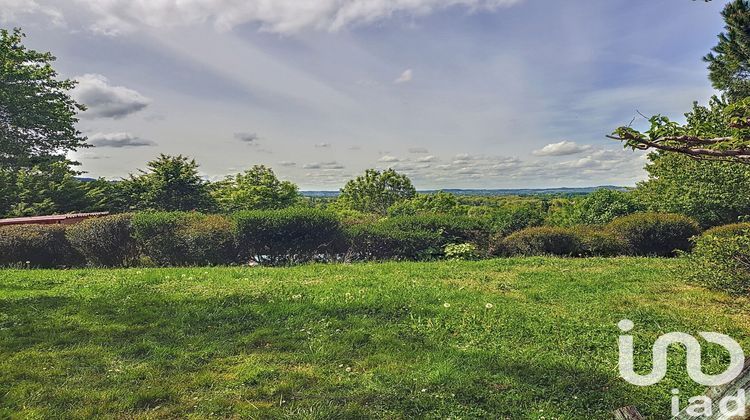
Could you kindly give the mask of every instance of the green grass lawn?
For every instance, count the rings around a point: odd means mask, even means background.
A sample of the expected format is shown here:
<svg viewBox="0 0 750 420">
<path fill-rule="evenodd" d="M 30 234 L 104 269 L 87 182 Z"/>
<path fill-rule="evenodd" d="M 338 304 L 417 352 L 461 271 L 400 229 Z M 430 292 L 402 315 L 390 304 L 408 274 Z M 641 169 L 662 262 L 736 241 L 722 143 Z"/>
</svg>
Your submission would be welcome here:
<svg viewBox="0 0 750 420">
<path fill-rule="evenodd" d="M 676 273 L 680 261 L 651 259 L 570 259 L 532 258 L 461 262 L 313 265 L 290 268 L 219 268 L 38 271 L 0 270 L 0 416 L 57 418 L 61 417 L 176 418 L 190 417 L 305 418 L 479 418 L 547 419 L 562 418 L 608 419 L 613 408 L 634 404 L 650 418 L 665 418 L 669 412 L 670 389 L 678 387 L 686 398 L 704 391 L 684 373 L 684 352 L 674 351 L 668 377 L 659 385 L 642 389 L 617 378 L 617 322 L 625 317 L 634 320 L 639 365 L 650 368 L 650 346 L 659 334 L 671 331 L 716 331 L 729 334 L 749 349 L 750 308 L 745 301 L 685 284 Z M 722 370 L 722 351 L 705 345 L 706 370 Z"/>
</svg>

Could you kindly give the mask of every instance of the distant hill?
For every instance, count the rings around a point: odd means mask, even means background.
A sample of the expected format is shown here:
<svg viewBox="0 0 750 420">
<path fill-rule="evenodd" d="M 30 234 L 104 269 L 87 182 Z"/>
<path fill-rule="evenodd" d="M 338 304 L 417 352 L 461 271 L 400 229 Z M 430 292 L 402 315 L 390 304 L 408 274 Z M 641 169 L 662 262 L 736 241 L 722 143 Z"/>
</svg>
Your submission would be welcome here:
<svg viewBox="0 0 750 420">
<path fill-rule="evenodd" d="M 421 190 L 420 193 L 432 193 L 440 191 L 448 192 L 456 195 L 469 196 L 510 196 L 547 195 L 583 195 L 588 194 L 600 189 L 604 189 L 626 191 L 626 187 L 615 186 L 607 185 L 608 186 L 586 187 L 571 187 L 555 188 L 533 189 L 453 189 L 431 190 Z M 302 195 L 308 197 L 337 197 L 340 191 L 301 191 Z"/>
</svg>

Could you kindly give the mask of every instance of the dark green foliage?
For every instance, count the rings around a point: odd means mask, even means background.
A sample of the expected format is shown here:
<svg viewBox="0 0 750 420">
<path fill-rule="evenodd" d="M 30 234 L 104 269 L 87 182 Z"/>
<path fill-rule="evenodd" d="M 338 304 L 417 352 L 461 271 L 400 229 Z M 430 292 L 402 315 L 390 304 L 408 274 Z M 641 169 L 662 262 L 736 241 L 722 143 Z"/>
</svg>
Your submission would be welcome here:
<svg viewBox="0 0 750 420">
<path fill-rule="evenodd" d="M 709 77 L 714 87 L 719 90 L 725 92 L 726 96 L 733 100 L 744 98 L 750 96 L 750 6 L 746 0 L 735 0 L 725 6 L 722 15 L 725 21 L 725 31 L 719 35 L 719 42 L 704 59 L 708 63 Z"/>
<path fill-rule="evenodd" d="M 73 100 L 68 93 L 75 85 L 74 80 L 57 80 L 57 73 L 50 64 L 56 59 L 50 54 L 27 49 L 22 43 L 24 35 L 18 28 L 12 31 L 0 30 L 0 167 L 14 170 L 57 162 L 66 162 L 65 153 L 85 146 L 86 138 L 74 127 L 77 122 L 76 113 L 85 108 Z"/>
<path fill-rule="evenodd" d="M 343 246 L 343 235 L 339 221 L 334 214 L 319 209 L 307 208 L 290 208 L 279 210 L 263 210 L 239 212 L 233 215 L 236 226 L 237 243 L 241 254 L 245 259 L 252 259 L 258 262 L 274 264 L 308 261 L 320 256 L 330 254 Z"/>
<path fill-rule="evenodd" d="M 581 254 L 583 250 L 581 241 L 579 237 L 576 233 L 569 229 L 557 227 L 532 227 L 514 233 L 502 240 L 502 246 L 496 252 L 511 255 L 536 256 L 546 255 L 567 256 L 576 256 Z"/>
<path fill-rule="evenodd" d="M 543 224 L 547 213 L 547 206 L 545 202 L 537 199 L 529 200 L 524 200 L 516 202 L 511 199 L 507 201 L 504 200 L 494 205 L 480 205 L 468 208 L 468 214 L 473 217 L 487 219 L 491 226 L 492 230 L 502 236 L 506 236 L 514 232 L 530 227 L 539 226 Z"/>
<path fill-rule="evenodd" d="M 205 215 L 198 213 L 168 212 L 149 212 L 134 214 L 131 221 L 133 232 L 137 247 L 142 256 L 147 258 L 149 262 L 161 266 L 212 265 L 230 264 L 235 260 L 236 252 L 234 241 L 234 231 L 232 222 L 227 217 L 216 215 Z"/>
<path fill-rule="evenodd" d="M 725 291 L 730 293 L 747 295 L 750 291 L 750 224 L 736 224 L 728 226 L 711 229 L 695 239 L 695 246 L 693 251 L 688 257 L 690 264 L 686 274 L 693 281 L 713 289 Z"/>
<path fill-rule="evenodd" d="M 120 182 L 120 187 L 134 209 L 145 210 L 176 211 L 211 210 L 215 207 L 215 203 L 209 194 L 207 182 L 199 176 L 197 162 L 181 155 L 172 156 L 161 154 L 159 158 L 147 164 L 148 170 Z"/>
<path fill-rule="evenodd" d="M 674 256 L 676 251 L 688 251 L 691 247 L 691 238 L 700 233 L 700 227 L 694 220 L 682 215 L 657 213 L 639 213 L 616 219 L 607 227 L 627 242 L 631 253 L 643 256 Z"/>
<path fill-rule="evenodd" d="M 342 207 L 363 212 L 370 212 L 385 215 L 390 207 L 399 202 L 415 197 L 416 191 L 408 177 L 390 169 L 381 172 L 374 169 L 367 169 L 365 174 L 347 182 L 343 189 L 337 201 Z"/>
<path fill-rule="evenodd" d="M 23 266 L 53 268 L 60 267 L 70 267 L 80 265 L 83 261 L 81 255 L 77 253 L 68 241 L 65 232 L 65 226 L 59 225 L 19 225 L 13 226 L 0 227 L 0 266 Z"/>
<path fill-rule="evenodd" d="M 404 231 L 427 231 L 439 234 L 442 239 L 442 244 L 457 243 L 463 243 L 468 242 L 480 245 L 485 245 L 491 233 L 492 229 L 490 221 L 486 218 L 481 218 L 465 216 L 454 216 L 443 214 L 429 214 L 431 215 L 408 216 L 402 216 L 385 219 L 379 222 L 381 225 Z"/>
<path fill-rule="evenodd" d="M 634 213 L 643 209 L 632 193 L 614 190 L 601 189 L 582 197 L 565 201 L 560 201 L 550 212 L 547 221 L 550 225 L 571 227 L 578 225 L 597 225 L 609 223 L 616 218 Z"/>
<path fill-rule="evenodd" d="M 98 267 L 118 267 L 131 265 L 135 259 L 135 242 L 132 236 L 130 214 L 121 214 L 89 219 L 71 226 L 67 230 L 67 237 L 72 245 L 85 259 L 88 265 Z"/>
<path fill-rule="evenodd" d="M 593 256 L 610 257 L 627 255 L 629 252 L 629 247 L 628 243 L 625 239 L 608 228 L 588 226 L 577 226 L 570 229 L 579 237 L 581 245 L 581 250 L 582 256 L 589 257 Z"/>
<path fill-rule="evenodd" d="M 350 246 L 348 257 L 355 260 L 388 260 L 392 259 L 403 260 L 429 260 L 438 257 L 442 252 L 445 241 L 440 232 L 423 230 L 404 230 L 392 224 L 386 223 L 375 223 L 351 226 L 346 230 Z"/>
</svg>

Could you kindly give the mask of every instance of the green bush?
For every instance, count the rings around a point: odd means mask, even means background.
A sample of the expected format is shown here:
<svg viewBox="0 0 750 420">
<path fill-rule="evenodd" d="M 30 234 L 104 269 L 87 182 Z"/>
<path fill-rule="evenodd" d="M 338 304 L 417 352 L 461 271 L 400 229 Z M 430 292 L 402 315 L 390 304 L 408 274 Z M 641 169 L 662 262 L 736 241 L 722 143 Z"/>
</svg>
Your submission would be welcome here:
<svg viewBox="0 0 750 420">
<path fill-rule="evenodd" d="M 706 236 L 710 235 L 713 236 L 725 237 L 732 236 L 743 235 L 750 230 L 750 223 L 736 223 L 714 227 L 705 231 L 704 234 Z"/>
<path fill-rule="evenodd" d="M 532 227 L 511 234 L 502 241 L 501 252 L 510 255 L 537 256 L 542 255 L 571 256 L 576 256 L 581 254 L 583 250 L 581 241 L 578 235 L 573 231 L 569 229 L 556 227 Z"/>
<path fill-rule="evenodd" d="M 343 249 L 344 245 L 343 233 L 338 219 L 334 214 L 314 208 L 289 208 L 278 210 L 246 211 L 235 213 L 233 217 L 236 225 L 236 235 L 240 252 L 244 259 L 252 259 L 258 262 L 274 264 L 299 262 L 313 260 L 319 257 L 327 256 Z"/>
<path fill-rule="evenodd" d="M 475 245 L 471 243 L 463 243 L 461 244 L 449 244 L 444 247 L 444 254 L 447 259 L 456 260 L 475 260 L 479 258 L 479 254 Z"/>
<path fill-rule="evenodd" d="M 747 295 L 750 291 L 750 226 L 736 224 L 709 230 L 695 240 L 695 246 L 693 252 L 688 256 L 689 268 L 686 274 L 691 280 L 707 287 L 724 291 L 734 294 L 742 294 Z M 735 234 L 730 234 L 731 230 Z"/>
<path fill-rule="evenodd" d="M 578 226 L 571 229 L 579 238 L 581 245 L 581 252 L 583 256 L 596 256 L 609 257 L 627 255 L 629 252 L 628 242 L 622 237 L 614 232 L 610 229 L 593 226 Z"/>
<path fill-rule="evenodd" d="M 114 215 L 89 219 L 68 228 L 66 234 L 68 239 L 72 245 L 85 259 L 88 265 L 102 267 L 117 267 L 130 265 L 135 260 L 135 242 L 132 236 L 131 227 L 131 215 L 127 214 Z"/>
<path fill-rule="evenodd" d="M 24 266 L 49 268 L 77 266 L 83 264 L 83 258 L 71 245 L 65 235 L 66 227 L 59 225 L 21 225 L 0 227 L 0 266 Z"/>
<path fill-rule="evenodd" d="M 690 239 L 701 232 L 697 222 L 683 215 L 658 213 L 638 213 L 616 219 L 608 225 L 608 228 L 621 237 L 628 243 L 630 253 L 643 256 L 674 256 L 677 251 L 688 251 L 692 246 Z"/>
<path fill-rule="evenodd" d="M 384 260 L 388 259 L 405 260 L 426 260 L 433 259 L 440 255 L 442 250 L 442 244 L 444 240 L 438 232 L 419 230 L 403 230 L 388 223 L 376 223 L 374 224 L 363 224 L 352 226 L 347 229 L 347 235 L 349 243 L 348 257 L 357 260 Z"/>
<path fill-rule="evenodd" d="M 185 266 L 230 264 L 235 261 L 236 253 L 234 242 L 234 230 L 232 222 L 228 218 L 218 215 L 204 215 L 200 213 L 168 212 L 148 212 L 134 214 L 132 218 L 133 235 L 139 252 L 152 263 L 161 266 Z"/>
<path fill-rule="evenodd" d="M 486 244 L 490 235 L 491 227 L 487 219 L 465 216 L 458 216 L 442 214 L 433 214 L 429 215 L 402 216 L 381 220 L 380 224 L 396 230 L 407 231 L 424 231 L 436 233 L 442 238 L 442 244 L 471 242 L 475 244 L 482 245 Z"/>
</svg>

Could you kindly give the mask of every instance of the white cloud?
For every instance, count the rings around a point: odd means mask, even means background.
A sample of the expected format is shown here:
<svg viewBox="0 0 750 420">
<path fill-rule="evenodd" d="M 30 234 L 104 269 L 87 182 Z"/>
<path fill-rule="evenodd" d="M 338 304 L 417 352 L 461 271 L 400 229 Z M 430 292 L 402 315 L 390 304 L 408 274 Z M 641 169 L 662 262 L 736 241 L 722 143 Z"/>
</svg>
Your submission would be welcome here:
<svg viewBox="0 0 750 420">
<path fill-rule="evenodd" d="M 292 167 L 296 166 L 296 163 L 291 161 L 282 161 L 278 162 L 279 165 L 285 167 Z"/>
<path fill-rule="evenodd" d="M 140 138 L 129 133 L 121 132 L 115 133 L 95 133 L 88 137 L 90 144 L 96 147 L 123 148 L 142 147 L 157 145 L 153 141 Z"/>
<path fill-rule="evenodd" d="M 400 159 L 394 156 L 389 155 L 385 155 L 378 159 L 378 162 L 390 163 L 394 162 L 398 162 L 401 160 Z"/>
<path fill-rule="evenodd" d="M 64 24 L 64 18 L 62 13 L 54 7 L 40 5 L 36 0 L 0 0 L 0 22 L 5 23 L 9 22 L 13 23 L 18 21 L 21 15 L 35 15 L 40 14 L 44 15 L 50 19 L 52 23 L 59 26 Z"/>
<path fill-rule="evenodd" d="M 409 153 L 414 154 L 425 154 L 429 153 L 429 150 L 425 148 L 421 147 L 416 147 L 412 148 L 409 148 L 408 151 Z"/>
<path fill-rule="evenodd" d="M 319 148 L 330 148 L 332 144 L 323 142 L 324 143 L 318 143 L 314 145 L 314 147 Z"/>
<path fill-rule="evenodd" d="M 406 69 L 396 80 L 395 78 L 394 83 L 398 84 L 405 83 L 412 81 L 413 77 L 413 71 L 410 69 Z"/>
<path fill-rule="evenodd" d="M 574 142 L 568 141 L 562 141 L 558 143 L 548 144 L 541 149 L 533 151 L 532 154 L 536 156 L 564 156 L 582 153 L 591 149 L 591 146 L 585 145 L 580 145 Z"/>
<path fill-rule="evenodd" d="M 437 160 L 437 158 L 436 157 L 432 155 L 427 155 L 429 156 L 420 157 L 416 159 L 416 161 L 422 163 L 433 162 Z"/>
<path fill-rule="evenodd" d="M 121 86 L 114 86 L 110 85 L 107 78 L 99 74 L 85 74 L 74 78 L 79 82 L 72 92 L 73 97 L 79 102 L 89 107 L 82 115 L 93 118 L 109 118 L 118 119 L 139 111 L 145 108 L 151 103 L 150 99 L 131 89 Z"/>
<path fill-rule="evenodd" d="M 461 7 L 467 11 L 492 10 L 513 5 L 523 0 L 316 0 L 312 1 L 288 0 L 147 0 L 136 1 L 128 0 L 78 0 L 73 4 L 94 14 L 96 20 L 90 27 L 101 33 L 112 35 L 134 31 L 141 25 L 155 28 L 179 26 L 205 22 L 213 24 L 218 30 L 228 30 L 242 24 L 251 23 L 259 25 L 262 30 L 277 33 L 293 33 L 308 29 L 335 31 L 353 25 L 377 22 L 396 16 L 422 16 L 452 7 Z M 10 16 L 14 12 L 29 9 L 28 3 L 37 4 L 41 10 L 53 9 L 63 1 L 57 0 L 0 0 L 0 9 Z"/>
</svg>

